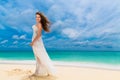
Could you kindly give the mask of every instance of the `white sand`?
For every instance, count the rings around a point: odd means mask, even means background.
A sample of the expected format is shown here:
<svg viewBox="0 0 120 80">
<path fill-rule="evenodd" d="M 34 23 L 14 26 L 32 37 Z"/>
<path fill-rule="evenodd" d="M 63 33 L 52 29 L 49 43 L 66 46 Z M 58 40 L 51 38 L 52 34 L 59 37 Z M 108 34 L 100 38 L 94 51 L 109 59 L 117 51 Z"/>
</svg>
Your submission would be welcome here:
<svg viewBox="0 0 120 80">
<path fill-rule="evenodd" d="M 99 68 L 84 67 L 82 66 L 77 67 L 69 65 L 66 66 L 62 65 L 55 65 L 55 66 L 57 70 L 57 72 L 56 77 L 51 76 L 45 77 L 32 76 L 32 74 L 33 74 L 35 70 L 35 66 L 34 62 L 30 62 L 33 64 L 30 64 L 26 62 L 23 64 L 19 62 L 10 63 L 8 62 L 9 63 L 2 61 L 4 62 L 0 62 L 0 80 L 120 80 L 120 70 L 107 69 Z"/>
</svg>

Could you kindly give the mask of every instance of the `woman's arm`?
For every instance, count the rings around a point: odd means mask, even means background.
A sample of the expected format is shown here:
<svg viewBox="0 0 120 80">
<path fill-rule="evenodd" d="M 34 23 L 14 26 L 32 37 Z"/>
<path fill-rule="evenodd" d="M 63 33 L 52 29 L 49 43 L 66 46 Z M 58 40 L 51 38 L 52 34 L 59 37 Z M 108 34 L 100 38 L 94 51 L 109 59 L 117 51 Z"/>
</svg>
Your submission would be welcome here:
<svg viewBox="0 0 120 80">
<path fill-rule="evenodd" d="M 38 40 L 41 35 L 42 27 L 40 25 L 36 28 L 38 28 L 37 35 L 36 37 L 35 35 L 35 37 L 31 43 L 30 45 L 32 46 L 36 40 Z"/>
</svg>

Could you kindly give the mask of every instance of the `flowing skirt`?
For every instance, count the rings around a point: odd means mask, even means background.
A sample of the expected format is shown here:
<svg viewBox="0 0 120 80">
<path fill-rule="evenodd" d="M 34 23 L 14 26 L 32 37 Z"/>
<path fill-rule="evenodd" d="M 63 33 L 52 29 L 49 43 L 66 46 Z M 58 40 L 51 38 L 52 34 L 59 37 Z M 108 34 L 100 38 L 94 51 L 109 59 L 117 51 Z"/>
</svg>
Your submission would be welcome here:
<svg viewBox="0 0 120 80">
<path fill-rule="evenodd" d="M 49 75 L 55 75 L 56 73 L 55 67 L 54 67 L 52 62 L 48 55 L 43 43 L 41 36 L 34 44 L 32 47 L 33 51 L 36 61 L 36 67 L 35 74 L 38 75 L 42 76 Z"/>
</svg>

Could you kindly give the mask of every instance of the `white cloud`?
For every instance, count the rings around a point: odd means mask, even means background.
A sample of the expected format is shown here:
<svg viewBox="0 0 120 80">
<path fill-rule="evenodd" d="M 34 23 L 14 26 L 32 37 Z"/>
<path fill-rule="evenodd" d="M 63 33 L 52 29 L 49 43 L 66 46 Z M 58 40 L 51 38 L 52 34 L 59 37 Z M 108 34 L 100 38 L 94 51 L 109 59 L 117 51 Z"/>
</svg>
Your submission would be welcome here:
<svg viewBox="0 0 120 80">
<path fill-rule="evenodd" d="M 78 37 L 79 36 L 79 32 L 77 30 L 70 28 L 65 28 L 65 30 L 64 28 L 62 32 L 63 34 L 64 35 L 65 35 L 72 39 L 74 39 Z"/>
<path fill-rule="evenodd" d="M 19 39 L 18 35 L 13 35 L 12 38 L 15 39 Z"/>
<path fill-rule="evenodd" d="M 13 44 L 17 44 L 18 42 L 19 41 L 14 41 Z"/>
<path fill-rule="evenodd" d="M 52 31 L 58 30 L 57 31 L 62 28 L 59 28 L 63 26 L 63 22 L 61 20 L 57 20 L 59 21 L 55 21 L 57 22 L 53 24 L 51 28 Z"/>
<path fill-rule="evenodd" d="M 54 15 L 54 17 L 52 17 L 55 21 L 59 20 L 64 17 L 65 17 L 66 13 L 65 15 L 65 8 L 64 10 L 63 6 L 56 4 L 52 5 L 49 9 L 47 14 L 49 15 L 47 16 L 51 16 Z"/>
<path fill-rule="evenodd" d="M 66 1 L 62 0 L 59 1 L 55 3 L 57 4 L 55 4 L 50 8 L 48 12 L 50 12 L 47 14 L 51 15 L 54 12 L 56 16 L 53 16 L 58 20 L 53 24 L 52 29 L 52 30 L 56 30 L 56 32 L 58 32 L 65 28 L 64 26 L 69 27 L 70 27 L 70 28 L 74 26 L 74 30 L 75 29 L 79 31 L 80 29 L 81 34 L 79 38 L 83 37 L 84 39 L 84 36 L 89 38 L 90 37 L 94 36 L 98 36 L 98 37 L 102 35 L 103 34 L 104 34 L 103 30 L 109 30 L 109 28 L 111 28 L 110 32 L 111 34 L 111 31 L 115 31 L 115 32 L 117 31 L 113 29 L 118 29 L 119 27 L 119 23 L 115 23 L 120 21 L 118 18 L 117 14 L 119 14 L 119 6 L 120 2 L 117 0 L 117 1 L 113 3 L 113 2 L 108 0 L 102 1 L 90 0 L 92 1 L 88 0 L 71 0 L 69 1 L 73 4 L 69 5 L 70 4 Z M 66 19 L 70 20 L 73 16 L 77 17 L 74 19 L 74 23 L 69 23 L 64 20 L 65 21 L 61 21 L 61 19 L 65 16 L 69 15 L 70 14 L 72 14 L 71 16 Z M 62 15 L 64 13 L 70 13 L 68 14 Z M 112 17 L 116 17 L 116 19 L 112 19 Z M 54 9 L 54 6 L 58 6 L 56 7 L 55 8 L 57 9 Z M 72 25 L 73 26 L 68 26 L 68 24 Z M 77 25 L 80 24 L 81 26 Z M 111 22 L 108 21 L 112 20 L 111 21 Z M 112 28 L 111 26 L 112 23 Z M 77 4 L 77 8 L 76 6 Z M 114 9 L 114 13 L 113 11 Z"/>
<path fill-rule="evenodd" d="M 26 35 L 25 34 L 20 36 L 16 35 L 13 35 L 12 38 L 15 39 L 26 39 Z"/>
<path fill-rule="evenodd" d="M 8 42 L 8 40 L 4 40 L 0 42 L 2 44 L 4 44 Z"/>
<path fill-rule="evenodd" d="M 96 0 L 56 0 L 58 1 L 53 0 L 49 0 L 31 1 L 26 0 L 20 1 L 21 0 L 16 0 L 14 1 L 9 1 L 6 3 L 2 5 L 0 5 L 0 17 L 1 21 L 0 25 L 0 29 L 4 29 L 5 28 L 4 24 L 7 26 L 11 26 L 9 27 L 15 29 L 19 32 L 22 32 L 31 33 L 32 31 L 31 27 L 35 22 L 35 12 L 39 10 L 42 12 L 45 12 L 50 19 L 52 23 L 51 29 L 51 33 L 53 31 L 51 34 L 55 36 L 44 40 L 52 40 L 48 42 L 50 43 L 53 40 L 59 41 L 57 37 L 58 35 L 63 39 L 63 43 L 66 38 L 66 36 L 70 38 L 69 39 L 68 41 L 72 41 L 70 40 L 75 39 L 82 42 L 75 43 L 76 44 L 86 44 L 93 45 L 109 43 L 111 41 L 112 41 L 112 45 L 118 44 L 120 37 L 120 28 L 119 30 L 120 22 L 119 12 L 120 14 L 120 1 L 118 0 L 100 0 L 102 1 Z M 26 37 L 25 33 L 23 34 L 25 35 L 13 35 L 12 38 L 15 39 L 19 40 L 23 39 L 28 40 Z M 62 45 L 60 44 L 58 43 L 58 45 Z M 68 45 L 67 43 L 64 45 Z M 73 44 L 71 45 L 74 45 L 74 42 Z M 56 33 L 55 35 L 53 34 Z M 91 42 L 92 40 L 92 44 Z"/>
<path fill-rule="evenodd" d="M 26 35 L 22 35 L 21 34 L 20 39 L 26 39 Z"/>
<path fill-rule="evenodd" d="M 35 7 L 33 3 L 35 1 L 27 1 L 29 0 L 25 1 L 27 0 L 22 1 L 16 0 L 14 1 L 9 1 L 5 3 L 2 5 L 0 5 L 0 10 L 1 12 L 0 17 L 2 21 L 1 22 L 2 24 L 0 25 L 4 26 L 4 21 L 6 21 L 5 24 L 10 26 L 12 28 L 18 30 L 16 31 L 21 31 L 28 32 L 26 33 L 32 32 L 31 27 L 32 25 L 35 21 L 34 14 L 35 16 L 35 11 L 37 11 L 37 9 L 35 9 Z"/>
</svg>

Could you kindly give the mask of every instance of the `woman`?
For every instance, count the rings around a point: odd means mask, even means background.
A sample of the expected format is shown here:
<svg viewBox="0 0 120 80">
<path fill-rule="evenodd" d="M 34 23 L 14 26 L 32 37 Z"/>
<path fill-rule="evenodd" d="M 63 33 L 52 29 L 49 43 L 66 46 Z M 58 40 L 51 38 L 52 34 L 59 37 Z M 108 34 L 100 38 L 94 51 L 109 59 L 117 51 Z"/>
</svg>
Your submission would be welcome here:
<svg viewBox="0 0 120 80">
<path fill-rule="evenodd" d="M 32 26 L 33 30 L 32 42 L 30 44 L 32 47 L 36 61 L 36 70 L 34 74 L 35 75 L 40 76 L 44 76 L 53 75 L 51 76 L 55 75 L 55 69 L 48 55 L 43 43 L 42 38 L 42 34 L 41 34 L 43 29 L 44 31 L 49 32 L 50 31 L 48 27 L 50 23 L 46 17 L 40 12 L 36 12 L 36 24 Z"/>
</svg>

